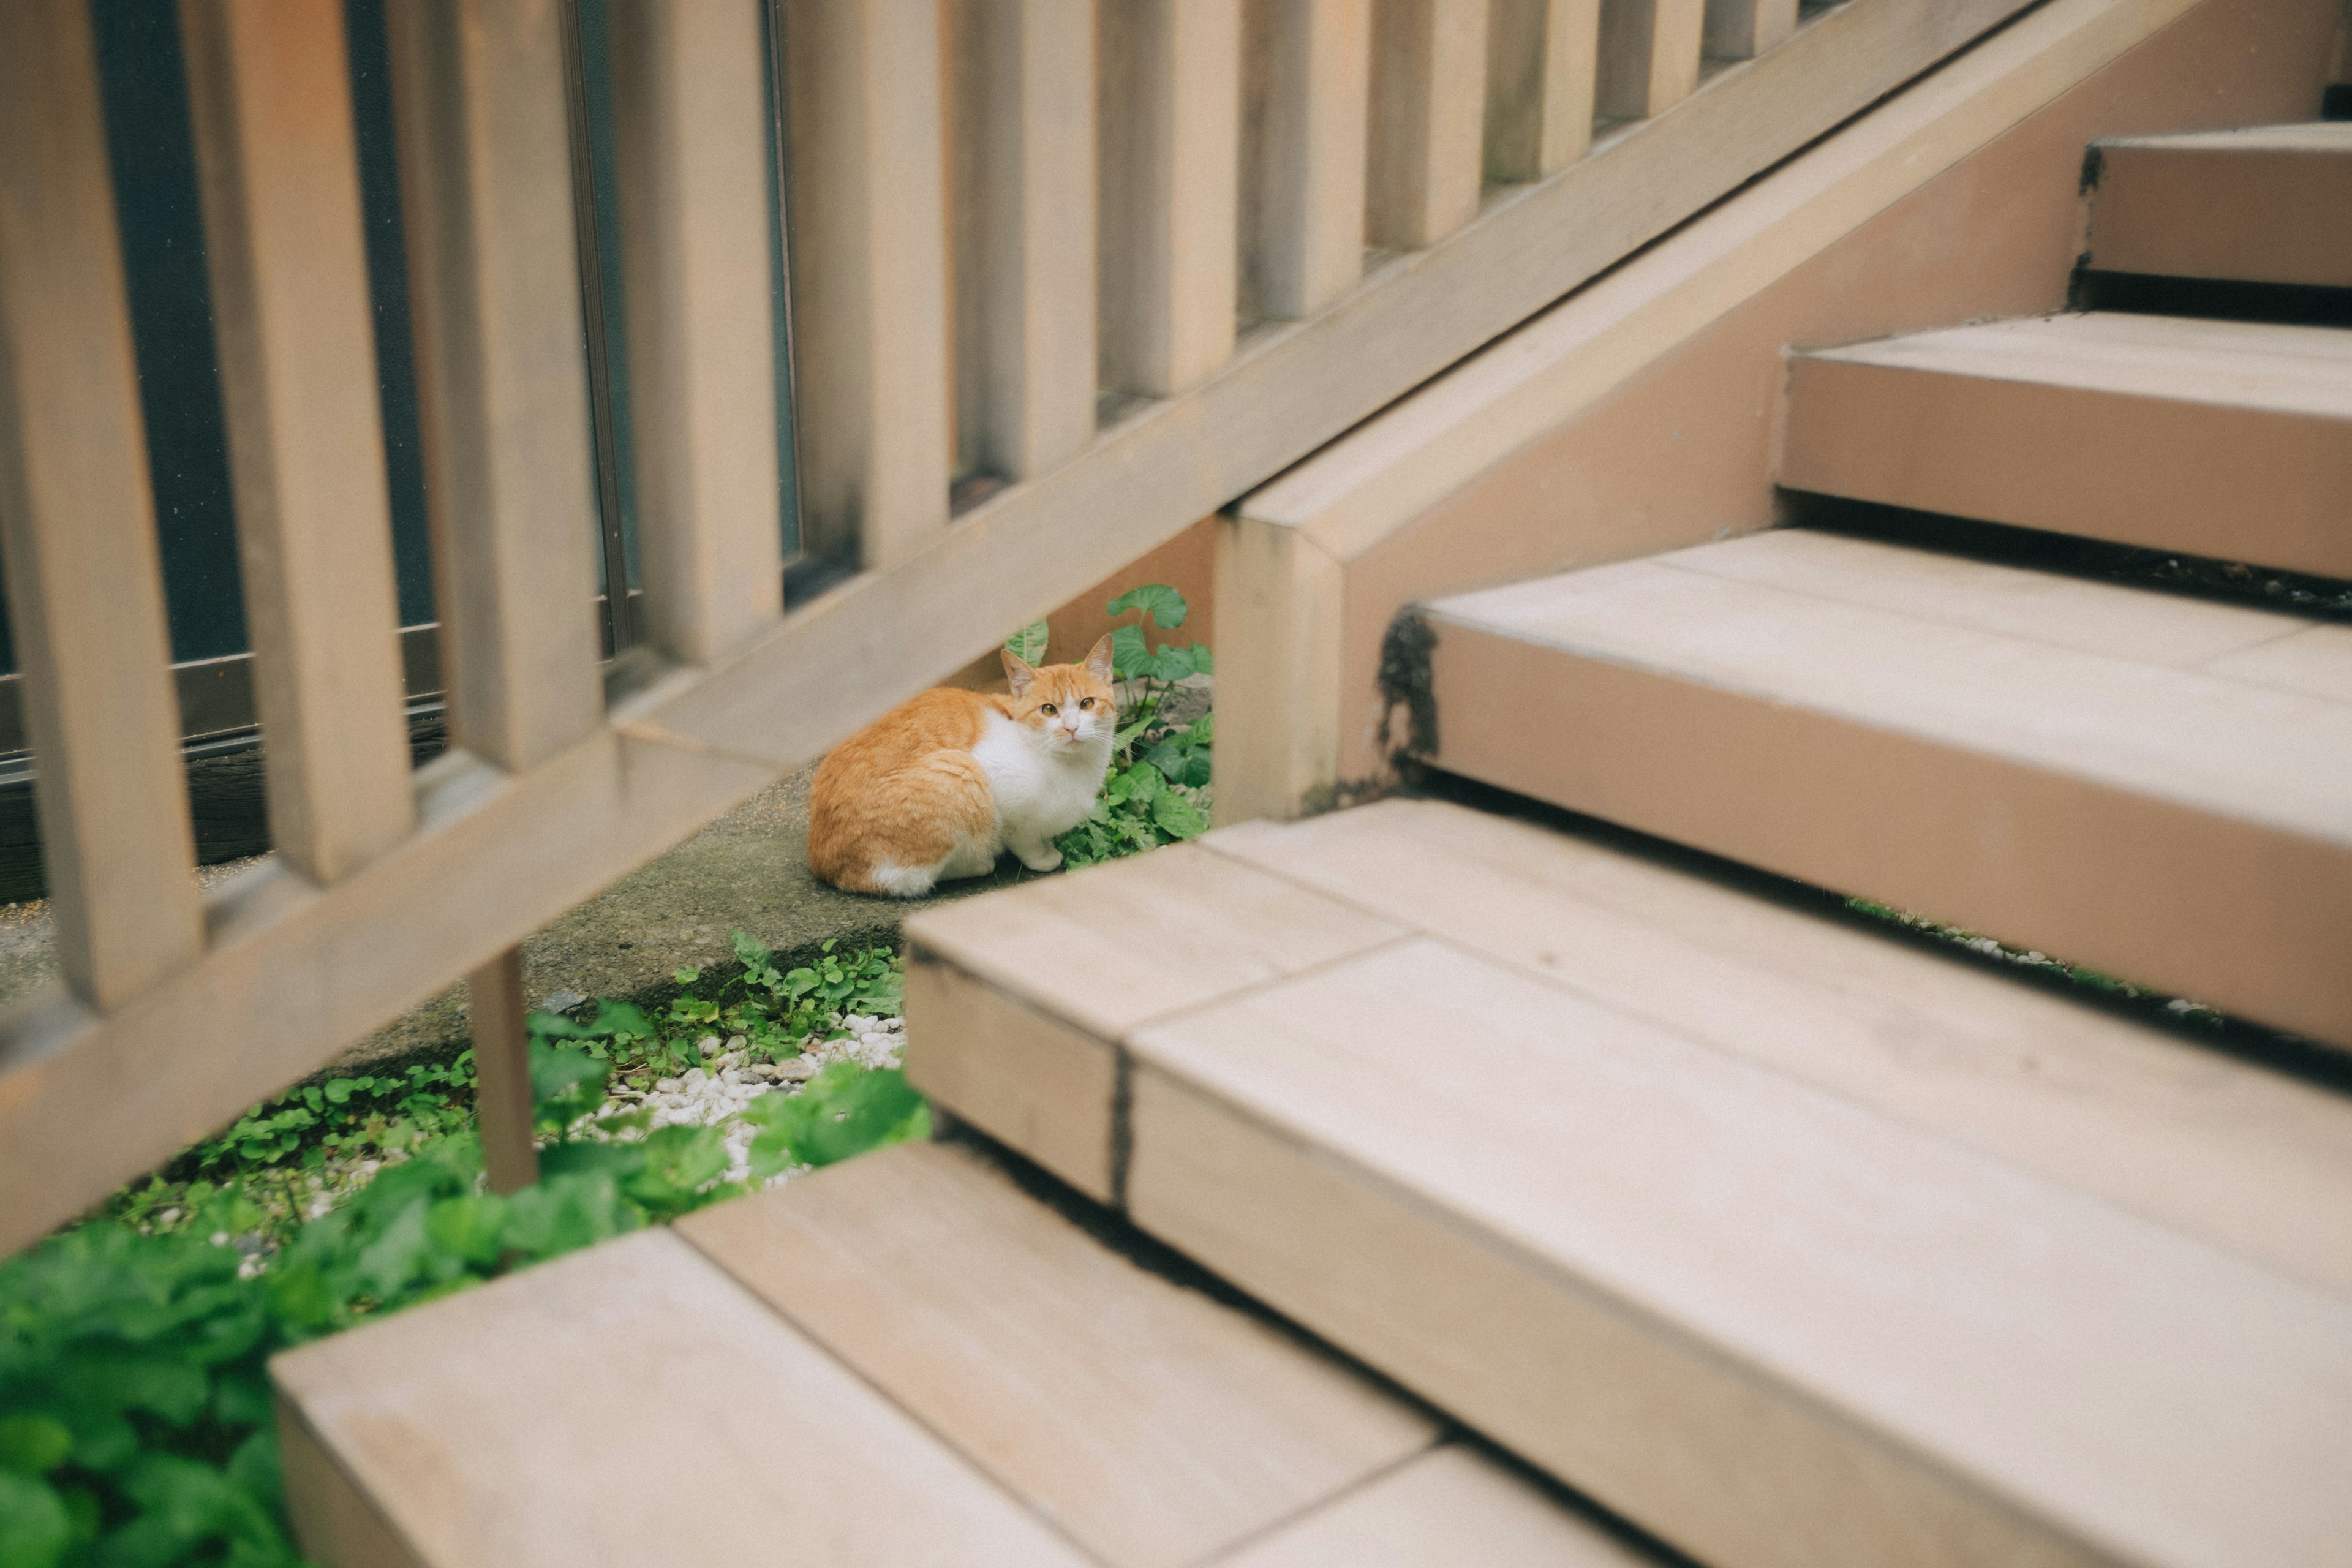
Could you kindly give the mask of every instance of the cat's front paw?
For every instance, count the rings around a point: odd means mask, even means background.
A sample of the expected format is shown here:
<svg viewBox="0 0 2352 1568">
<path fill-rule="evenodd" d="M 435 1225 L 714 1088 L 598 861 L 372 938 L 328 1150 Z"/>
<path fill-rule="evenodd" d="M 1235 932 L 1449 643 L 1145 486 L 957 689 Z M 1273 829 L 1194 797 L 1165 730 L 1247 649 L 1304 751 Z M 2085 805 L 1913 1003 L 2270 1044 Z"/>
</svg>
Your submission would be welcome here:
<svg viewBox="0 0 2352 1568">
<path fill-rule="evenodd" d="M 1033 871 L 1043 873 L 1055 870 L 1064 863 L 1065 855 L 1057 848 L 1049 843 L 1034 851 L 1014 846 L 1014 854 L 1026 868 Z"/>
</svg>

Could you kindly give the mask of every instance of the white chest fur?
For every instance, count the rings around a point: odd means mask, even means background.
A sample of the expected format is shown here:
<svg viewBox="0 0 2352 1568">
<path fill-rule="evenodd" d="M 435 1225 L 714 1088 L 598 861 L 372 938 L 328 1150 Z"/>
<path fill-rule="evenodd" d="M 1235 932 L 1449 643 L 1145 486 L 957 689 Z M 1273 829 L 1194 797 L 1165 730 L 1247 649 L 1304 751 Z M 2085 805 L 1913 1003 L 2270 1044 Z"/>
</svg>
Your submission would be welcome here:
<svg viewBox="0 0 2352 1568">
<path fill-rule="evenodd" d="M 1044 736 L 1002 715 L 991 713 L 972 754 L 990 778 L 1003 842 L 1026 861 L 1087 816 L 1100 788 L 1109 763 L 1112 737 L 1107 732 L 1071 744 L 1048 747 Z"/>
</svg>

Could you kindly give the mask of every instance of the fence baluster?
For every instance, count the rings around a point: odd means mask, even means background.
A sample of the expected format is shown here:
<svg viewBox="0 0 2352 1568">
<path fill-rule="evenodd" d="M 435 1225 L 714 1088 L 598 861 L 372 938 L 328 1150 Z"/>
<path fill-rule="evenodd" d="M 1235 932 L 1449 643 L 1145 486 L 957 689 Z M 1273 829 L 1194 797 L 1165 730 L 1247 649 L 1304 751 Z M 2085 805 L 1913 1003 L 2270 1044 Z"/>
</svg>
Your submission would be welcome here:
<svg viewBox="0 0 2352 1568">
<path fill-rule="evenodd" d="M 1413 249 L 1435 242 L 1475 216 L 1482 189 L 1486 48 L 1486 6 L 1452 0 L 1374 0 L 1367 235 L 1374 245 Z"/>
<path fill-rule="evenodd" d="M 614 119 L 640 561 L 646 635 L 654 646 L 688 663 L 707 664 L 741 647 L 782 613 L 776 382 L 769 242 L 770 195 L 759 0 L 615 0 L 611 9 Z"/>
<path fill-rule="evenodd" d="M 1369 107 L 1370 0 L 1255 0 L 1249 14 L 1250 98 L 1255 144 L 1245 152 L 1243 247 L 1250 310 L 1274 320 L 1311 316 L 1356 287 L 1361 279 L 1365 225 L 1366 142 Z"/>
<path fill-rule="evenodd" d="M 1086 448 L 1095 433 L 1097 374 L 1095 9 L 1092 0 L 961 0 L 953 139 L 959 145 L 957 292 L 958 443 L 961 463 L 1018 479 L 1045 472 Z"/>
<path fill-rule="evenodd" d="M 37 771 L 35 788 L 62 972 L 76 994 L 104 1010 L 198 957 L 203 942 L 190 817 L 182 773 L 149 469 L 87 0 L 11 0 L 0 8 L 0 533 L 15 646 L 24 672 L 25 720 Z"/>
<path fill-rule="evenodd" d="M 509 770 L 524 771 L 594 731 L 603 717 L 598 638 L 594 619 L 595 499 L 560 15 L 554 5 L 522 0 L 446 0 L 387 7 L 435 575 L 452 743 Z"/>
<path fill-rule="evenodd" d="M 1706 0 L 1602 0 L 1600 29 L 1597 106 L 1600 114 L 1615 119 L 1642 119 L 1656 115 L 1694 92 L 1697 83 Z"/>
<path fill-rule="evenodd" d="M 1487 176 L 1500 184 L 1542 180 L 1581 156 L 1590 145 L 1598 61 L 1599 0 L 1496 0 L 1489 22 L 1486 153 Z"/>
<path fill-rule="evenodd" d="M 284 0 L 268 10 L 218 0 L 184 0 L 183 17 L 248 627 L 251 631 L 271 837 L 278 853 L 311 880 L 331 884 L 407 835 L 414 824 L 394 562 L 341 7 L 335 0 Z"/>
<path fill-rule="evenodd" d="M 471 1024 L 477 1080 L 477 1115 L 488 1185 L 493 1193 L 508 1194 L 535 1183 L 539 1172 L 533 1138 L 533 1100 L 529 1074 L 528 1033 L 519 946 L 506 950 L 468 975 L 468 1017 Z"/>
<path fill-rule="evenodd" d="M 1704 16 L 1704 52 L 1707 56 L 1734 60 L 1752 58 L 1777 46 L 1795 31 L 1799 10 L 1798 0 L 1707 0 Z"/>
<path fill-rule="evenodd" d="M 1240 0 L 1123 0 L 1103 10 L 1100 54 L 1101 363 L 1104 384 L 1118 390 L 1157 396 L 1172 395 L 1209 377 L 1230 359 L 1234 342 L 1238 278 L 1238 174 L 1240 99 Z"/>
<path fill-rule="evenodd" d="M 934 8 L 890 0 L 790 0 L 783 10 L 793 241 L 791 271 L 797 378 L 806 394 L 797 413 L 803 539 L 814 554 L 880 568 L 933 542 L 947 524 L 950 437 L 940 52 Z"/>
</svg>

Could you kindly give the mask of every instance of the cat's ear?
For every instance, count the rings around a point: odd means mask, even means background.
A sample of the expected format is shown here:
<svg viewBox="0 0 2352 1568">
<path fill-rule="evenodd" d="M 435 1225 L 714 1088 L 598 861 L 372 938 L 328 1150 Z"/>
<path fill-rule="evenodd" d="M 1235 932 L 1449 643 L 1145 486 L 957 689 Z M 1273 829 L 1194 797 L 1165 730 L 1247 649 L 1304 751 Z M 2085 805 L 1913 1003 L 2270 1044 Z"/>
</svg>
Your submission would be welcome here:
<svg viewBox="0 0 2352 1568">
<path fill-rule="evenodd" d="M 1008 647 L 1000 650 L 1012 695 L 1018 697 L 1026 693 L 1034 680 L 1036 673 L 1030 665 Z"/>
<path fill-rule="evenodd" d="M 1084 661 L 1089 672 L 1107 685 L 1112 680 L 1114 639 L 1111 634 L 1106 634 L 1094 646 Z"/>
</svg>

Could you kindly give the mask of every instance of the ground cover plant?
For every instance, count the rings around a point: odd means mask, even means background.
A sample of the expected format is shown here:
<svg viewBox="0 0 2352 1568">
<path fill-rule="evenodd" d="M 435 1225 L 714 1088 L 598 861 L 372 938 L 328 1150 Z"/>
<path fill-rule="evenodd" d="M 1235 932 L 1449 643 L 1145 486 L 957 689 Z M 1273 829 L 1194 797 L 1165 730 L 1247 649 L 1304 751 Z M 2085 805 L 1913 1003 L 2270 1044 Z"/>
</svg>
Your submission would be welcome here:
<svg viewBox="0 0 2352 1568">
<path fill-rule="evenodd" d="M 1081 867 L 1198 837 L 1208 829 L 1208 790 L 1213 777 L 1213 711 L 1187 721 L 1175 721 L 1168 711 L 1178 684 L 1192 676 L 1213 673 L 1213 659 L 1206 644 L 1150 646 L 1146 627 L 1163 632 L 1181 629 L 1190 610 L 1181 594 L 1168 584 L 1147 584 L 1109 601 L 1106 612 L 1115 617 L 1133 611 L 1138 618 L 1113 629 L 1113 679 L 1124 687 L 1120 724 L 1105 784 L 1089 816 L 1055 841 L 1068 867 Z M 1041 621 L 1017 631 L 1005 646 L 1033 662 L 1045 656 L 1045 623 Z"/>
<path fill-rule="evenodd" d="M 184 1563 L 253 1568 L 297 1563 L 286 1525 L 265 1363 L 274 1352 L 734 1194 L 794 1166 L 820 1165 L 929 1131 L 929 1108 L 896 1069 L 835 1061 L 798 1091 L 754 1098 L 742 1117 L 754 1126 L 748 1179 L 733 1181 L 720 1126 L 663 1126 L 617 1093 L 626 1082 L 699 1052 L 715 1026 L 769 1029 L 772 1053 L 794 1055 L 836 1031 L 845 1010 L 896 1011 L 896 963 L 886 950 L 832 952 L 787 970 L 739 933 L 743 974 L 656 1017 L 625 1005 L 593 1003 L 586 1019 L 536 1014 L 529 1061 L 542 1170 L 537 1184 L 508 1196 L 487 1193 L 469 1106 L 457 1126 L 438 1121 L 444 1090 L 471 1089 L 471 1073 L 453 1063 L 448 1076 L 359 1075 L 280 1098 L 173 1163 L 201 1173 L 140 1215 L 137 1194 L 0 1265 L 0 1568 L 163 1568 Z M 248 1185 L 364 1135 L 384 1157 L 379 1169 L 319 1215 L 286 1226 L 275 1249 L 217 1244 L 261 1219 Z M 418 1133 L 405 1144 L 382 1134 L 404 1118 Z"/>
</svg>

